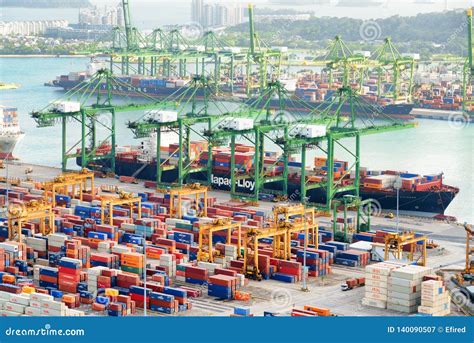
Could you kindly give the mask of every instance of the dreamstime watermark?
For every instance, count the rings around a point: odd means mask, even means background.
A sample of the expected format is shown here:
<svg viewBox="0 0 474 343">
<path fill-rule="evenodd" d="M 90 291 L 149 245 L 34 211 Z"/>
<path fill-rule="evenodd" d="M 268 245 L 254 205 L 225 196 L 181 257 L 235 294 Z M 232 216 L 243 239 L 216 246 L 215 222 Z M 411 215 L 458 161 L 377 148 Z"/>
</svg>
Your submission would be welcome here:
<svg viewBox="0 0 474 343">
<path fill-rule="evenodd" d="M 368 199 L 371 201 L 367 203 L 362 207 L 362 213 L 367 216 L 379 216 L 382 212 L 382 207 L 379 201 L 378 201 L 374 199 Z"/>
<path fill-rule="evenodd" d="M 280 110 L 276 112 L 275 112 L 271 118 L 271 121 L 276 124 L 285 124 L 294 122 L 296 118 L 295 117 L 291 112 L 284 110 Z"/>
<path fill-rule="evenodd" d="M 22 215 L 25 211 L 26 213 L 26 207 L 25 203 L 23 203 L 9 202 L 8 205 L 7 210 L 8 214 L 14 217 L 18 217 Z"/>
<path fill-rule="evenodd" d="M 277 288 L 273 290 L 272 289 L 270 300 L 271 304 L 278 310 L 278 309 L 282 310 L 287 308 L 293 305 L 293 297 L 289 290 L 282 288 Z"/>
<path fill-rule="evenodd" d="M 96 124 L 97 129 L 102 130 L 110 130 L 113 125 L 113 115 L 109 112 L 104 112 L 96 115 L 95 119 L 97 126 Z"/>
<path fill-rule="evenodd" d="M 183 215 L 188 215 L 192 216 L 196 215 L 199 216 L 204 210 L 204 202 L 200 200 L 199 199 L 197 203 L 195 200 L 187 200 L 182 202 L 181 207 L 181 211 Z"/>
<path fill-rule="evenodd" d="M 469 301 L 468 297 L 459 290 L 457 289 L 456 289 L 451 292 L 451 298 L 452 302 L 458 306 L 460 308 L 461 308 L 468 305 Z"/>
<path fill-rule="evenodd" d="M 453 113 L 448 116 L 448 122 L 450 127 L 454 129 L 462 129 L 467 127 L 469 123 L 469 115 L 463 112 L 455 112 L 457 113 Z"/>
<path fill-rule="evenodd" d="M 32 329 L 18 329 L 10 327 L 5 330 L 5 335 L 8 336 L 85 336 L 85 329 L 53 329 L 50 324 L 45 324 L 44 328 Z"/>
<path fill-rule="evenodd" d="M 359 28 L 359 34 L 361 38 L 365 41 L 373 41 L 377 40 L 381 37 L 382 31 L 380 26 L 376 21 L 370 20 L 368 21 L 364 21 Z"/>
<path fill-rule="evenodd" d="M 441 48 L 444 49 L 446 48 L 446 45 L 455 40 L 460 34 L 464 34 L 464 30 L 465 30 L 467 25 L 467 21 L 463 21 L 461 25 L 460 25 L 453 31 L 452 32 L 446 41 L 446 42 L 441 45 Z"/>
<path fill-rule="evenodd" d="M 180 26 L 180 32 L 183 37 L 188 40 L 193 41 L 200 39 L 203 36 L 204 32 L 202 25 L 197 22 L 190 22 Z"/>
</svg>

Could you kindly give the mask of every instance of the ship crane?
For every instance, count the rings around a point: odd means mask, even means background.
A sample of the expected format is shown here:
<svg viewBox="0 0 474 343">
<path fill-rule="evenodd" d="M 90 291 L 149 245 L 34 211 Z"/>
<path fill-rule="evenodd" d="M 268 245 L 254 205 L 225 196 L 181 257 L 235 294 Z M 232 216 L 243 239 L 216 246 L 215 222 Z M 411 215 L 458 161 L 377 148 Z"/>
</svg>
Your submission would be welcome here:
<svg viewBox="0 0 474 343">
<path fill-rule="evenodd" d="M 292 123 L 289 128 L 290 132 L 296 125 L 307 124 L 325 125 L 325 133 L 314 137 L 304 137 L 300 136 L 290 137 L 278 137 L 277 142 L 285 144 L 287 150 L 293 153 L 300 152 L 302 166 L 301 171 L 299 195 L 301 199 L 306 198 L 309 190 L 321 188 L 326 192 L 326 201 L 320 206 L 322 210 L 329 212 L 333 202 L 340 194 L 350 192 L 355 196 L 359 198 L 360 172 L 360 136 L 407 129 L 415 127 L 416 123 L 402 123 L 386 117 L 375 107 L 368 109 L 373 112 L 371 117 L 358 121 L 360 108 L 365 105 L 364 100 L 360 99 L 350 87 L 343 87 L 338 90 L 338 98 L 326 106 L 325 109 L 307 119 Z M 310 183 L 306 176 L 306 160 L 307 150 L 315 148 L 323 152 L 326 158 L 327 173 L 322 180 Z M 354 161 L 341 175 L 335 176 L 334 170 L 335 162 L 335 147 L 341 148 L 352 155 Z M 341 140 L 350 138 L 355 140 L 355 148 L 350 148 Z M 351 112 L 346 115 L 341 111 L 344 105 L 349 106 Z M 354 177 L 352 183 L 344 183 L 350 177 L 350 171 L 354 171 Z M 373 118 L 378 118 L 377 123 Z"/>
</svg>

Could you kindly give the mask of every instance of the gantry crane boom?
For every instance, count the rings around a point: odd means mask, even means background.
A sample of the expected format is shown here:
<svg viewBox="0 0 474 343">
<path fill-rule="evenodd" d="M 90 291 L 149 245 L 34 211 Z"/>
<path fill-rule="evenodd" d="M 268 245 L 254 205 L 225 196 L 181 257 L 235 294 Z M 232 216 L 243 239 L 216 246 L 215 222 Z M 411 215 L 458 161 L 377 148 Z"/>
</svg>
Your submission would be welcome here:
<svg viewBox="0 0 474 343">
<path fill-rule="evenodd" d="M 87 184 L 90 180 L 90 191 L 92 195 L 95 195 L 94 180 L 94 173 L 90 172 L 84 169 L 80 172 L 64 173 L 58 176 L 54 180 L 43 183 L 43 187 L 46 192 L 51 192 L 51 202 L 53 207 L 57 206 L 56 205 L 56 194 L 61 194 L 66 195 L 71 194 L 72 198 L 76 196 L 76 187 L 80 188 L 79 189 L 79 198 L 82 202 L 83 198 L 83 192 L 87 190 Z M 71 192 L 69 192 L 69 187 L 71 187 Z"/>
</svg>

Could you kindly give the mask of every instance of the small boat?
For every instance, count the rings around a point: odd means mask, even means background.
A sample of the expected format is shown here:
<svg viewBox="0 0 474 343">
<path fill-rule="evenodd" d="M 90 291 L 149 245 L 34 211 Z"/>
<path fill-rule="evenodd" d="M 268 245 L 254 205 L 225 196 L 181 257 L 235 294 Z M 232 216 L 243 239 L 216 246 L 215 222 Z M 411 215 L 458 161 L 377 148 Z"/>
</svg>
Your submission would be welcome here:
<svg viewBox="0 0 474 343">
<path fill-rule="evenodd" d="M 13 83 L 6 83 L 0 82 L 0 90 L 4 90 L 17 89 L 21 87 L 21 85 Z"/>
</svg>

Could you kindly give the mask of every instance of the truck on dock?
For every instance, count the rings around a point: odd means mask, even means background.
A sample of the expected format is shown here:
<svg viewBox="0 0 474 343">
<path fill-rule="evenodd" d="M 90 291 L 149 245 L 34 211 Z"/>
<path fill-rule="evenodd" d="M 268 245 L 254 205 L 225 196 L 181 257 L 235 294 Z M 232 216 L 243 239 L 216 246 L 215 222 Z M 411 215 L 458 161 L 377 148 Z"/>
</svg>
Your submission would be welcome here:
<svg viewBox="0 0 474 343">
<path fill-rule="evenodd" d="M 362 278 L 353 278 L 346 280 L 346 282 L 345 283 L 341 285 L 341 290 L 344 291 L 348 291 L 353 289 L 359 287 L 365 286 L 365 278 L 361 277 Z"/>
</svg>

